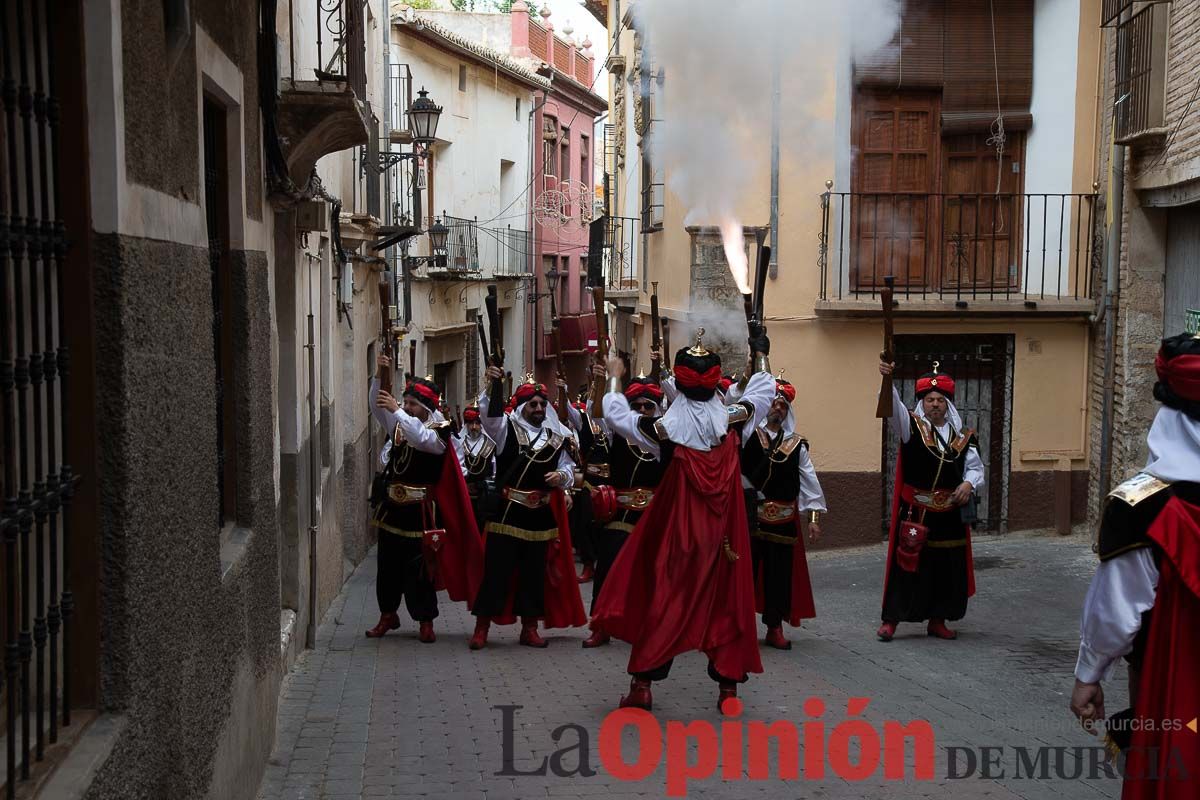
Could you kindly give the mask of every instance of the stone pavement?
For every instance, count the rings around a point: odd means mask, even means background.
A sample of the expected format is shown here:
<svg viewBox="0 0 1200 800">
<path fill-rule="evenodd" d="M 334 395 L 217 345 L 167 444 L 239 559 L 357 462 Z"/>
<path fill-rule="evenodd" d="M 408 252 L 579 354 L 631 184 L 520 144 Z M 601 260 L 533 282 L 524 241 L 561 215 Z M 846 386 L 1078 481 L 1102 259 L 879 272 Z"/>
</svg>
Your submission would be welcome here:
<svg viewBox="0 0 1200 800">
<path fill-rule="evenodd" d="M 975 542 L 978 591 L 954 643 L 927 638 L 921 625 L 903 625 L 893 643 L 876 642 L 884 547 L 814 553 L 810 559 L 818 618 L 791 632 L 793 651 L 762 650 L 765 671 L 740 689 L 746 708 L 741 721 L 822 723 L 826 743 L 845 738 L 836 733 L 852 696 L 871 699 L 862 716 L 878 734 L 886 721 L 930 720 L 936 736 L 934 779 L 914 780 L 911 741 L 904 780 L 886 780 L 882 763 L 866 780 L 848 782 L 829 760 L 823 777 L 783 781 L 773 746 L 769 780 L 749 780 L 734 755 L 724 762 L 740 780 L 721 781 L 721 767 L 708 779 L 688 782 L 688 797 L 853 798 L 1095 798 L 1120 796 L 1120 779 L 1089 775 L 1088 758 L 1097 741 L 1077 728 L 1067 708 L 1077 645 L 1078 612 L 1095 563 L 1087 538 L 1010 535 Z M 438 798 L 442 800 L 606 796 L 606 800 L 665 796 L 667 771 L 661 764 L 641 782 L 618 781 L 600 761 L 600 725 L 627 686 L 625 643 L 583 651 L 584 630 L 552 631 L 546 651 L 517 646 L 517 627 L 494 628 L 488 649 L 472 653 L 466 646 L 473 624 L 464 607 L 442 602 L 436 644 L 421 645 L 411 621 L 379 641 L 362 635 L 376 620 L 373 557 L 355 572 L 320 628 L 317 648 L 305 654 L 286 680 L 279 711 L 277 741 L 260 793 L 260 798 Z M 678 658 L 669 680 L 654 687 L 655 716 L 665 731 L 668 720 L 722 722 L 701 654 Z M 1126 706 L 1123 666 L 1105 690 L 1110 713 Z M 634 764 L 636 733 L 628 727 L 620 739 L 625 760 Z M 821 698 L 827 710 L 819 719 L 805 712 L 809 697 Z M 545 775 L 525 775 L 564 748 Z M 506 770 L 504 715 L 511 716 Z M 578 774 L 581 749 L 588 752 L 586 776 Z M 956 748 L 953 774 L 970 776 L 950 778 L 949 748 Z M 861 754 L 857 743 L 850 749 L 852 766 Z M 688 764 L 699 759 L 693 741 Z M 816 741 L 805 727 L 802 742 Z"/>
</svg>

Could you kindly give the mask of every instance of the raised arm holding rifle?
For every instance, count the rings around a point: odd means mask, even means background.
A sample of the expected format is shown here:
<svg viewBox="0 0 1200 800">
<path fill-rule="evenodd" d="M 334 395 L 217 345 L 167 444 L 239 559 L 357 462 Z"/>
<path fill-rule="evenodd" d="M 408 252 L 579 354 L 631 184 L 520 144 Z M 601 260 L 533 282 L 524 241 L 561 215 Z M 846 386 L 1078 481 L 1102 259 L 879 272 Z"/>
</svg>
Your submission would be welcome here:
<svg viewBox="0 0 1200 800">
<path fill-rule="evenodd" d="M 483 579 L 472 610 L 478 620 L 469 644 L 472 651 L 486 646 L 490 623 L 510 624 L 521 618 L 520 644 L 540 648 L 548 645 L 538 632 L 539 620 L 548 628 L 579 626 L 587 622 L 575 574 L 565 494 L 574 485 L 574 463 L 566 448 L 569 432 L 555 417 L 547 414 L 552 391 L 532 378 L 518 387 L 512 398 L 513 412 L 505 413 L 505 398 L 494 393 L 500 391 L 504 374 L 503 363 L 494 359 L 484 373 L 491 391 L 480 398 L 479 407 L 488 409 L 481 423 L 496 444 L 496 486 L 501 498 L 497 516 L 485 524 L 485 561 Z M 499 335 L 494 287 L 490 287 L 487 308 L 493 320 L 492 353 L 496 354 Z"/>
</svg>

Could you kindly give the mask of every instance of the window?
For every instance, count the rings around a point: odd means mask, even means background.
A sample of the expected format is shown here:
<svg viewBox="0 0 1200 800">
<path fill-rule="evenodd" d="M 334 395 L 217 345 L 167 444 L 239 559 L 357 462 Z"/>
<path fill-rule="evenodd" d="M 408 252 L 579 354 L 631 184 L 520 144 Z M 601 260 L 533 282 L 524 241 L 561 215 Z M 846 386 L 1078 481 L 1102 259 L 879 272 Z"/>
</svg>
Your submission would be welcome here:
<svg viewBox="0 0 1200 800">
<path fill-rule="evenodd" d="M 581 136 L 580 147 L 580 163 L 579 180 L 585 189 L 590 188 L 592 182 L 590 168 L 590 138 L 587 136 Z"/>
<path fill-rule="evenodd" d="M 642 149 L 641 183 L 641 228 L 643 232 L 656 232 L 663 229 L 664 219 L 665 193 L 665 177 L 661 168 L 651 161 L 646 150 Z"/>
<path fill-rule="evenodd" d="M 467 69 L 466 65 L 461 65 L 460 63 L 458 73 L 458 90 L 461 92 L 466 92 L 467 88 Z"/>
<path fill-rule="evenodd" d="M 227 112 L 224 107 L 206 97 L 203 106 L 205 207 L 207 221 L 213 315 L 213 335 L 215 367 L 215 408 L 217 443 L 218 528 L 237 521 L 237 469 L 236 424 L 239 419 L 234 381 L 235 348 L 233 321 L 233 289 L 229 227 L 230 213 L 228 193 L 229 183 L 226 131 Z"/>
<path fill-rule="evenodd" d="M 559 268 L 561 272 L 558 287 L 559 296 L 557 302 L 557 307 L 560 314 L 567 313 L 569 308 L 570 268 L 571 256 L 562 256 Z"/>
<path fill-rule="evenodd" d="M 515 99 L 515 121 L 520 122 L 521 120 L 521 100 L 519 97 Z"/>
<path fill-rule="evenodd" d="M 557 150 L 558 126 L 555 117 L 545 116 L 543 120 L 543 128 L 542 135 L 543 143 L 542 158 L 543 174 L 547 176 L 558 176 L 557 167 L 558 167 Z"/>
<path fill-rule="evenodd" d="M 569 155 L 570 133 L 570 129 L 564 127 L 561 132 L 561 136 L 559 140 L 560 158 L 561 168 L 558 174 L 563 182 L 571 180 L 571 168 Z"/>
<path fill-rule="evenodd" d="M 1118 143 L 1127 143 L 1141 135 L 1159 133 L 1164 126 L 1167 43 L 1169 6 L 1153 4 L 1144 7 L 1127 20 L 1120 23 L 1117 29 L 1115 97 L 1124 99 L 1116 104 L 1115 137 Z"/>
</svg>

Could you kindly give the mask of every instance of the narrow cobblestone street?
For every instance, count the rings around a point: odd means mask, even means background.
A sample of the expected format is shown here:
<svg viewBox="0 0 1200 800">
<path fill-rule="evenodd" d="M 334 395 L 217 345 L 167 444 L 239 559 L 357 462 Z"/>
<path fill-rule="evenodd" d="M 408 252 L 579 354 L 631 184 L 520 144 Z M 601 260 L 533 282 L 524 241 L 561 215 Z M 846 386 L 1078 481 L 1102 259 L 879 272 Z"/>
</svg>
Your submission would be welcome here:
<svg viewBox="0 0 1200 800">
<path fill-rule="evenodd" d="M 1085 538 L 1011 536 L 979 540 L 974 551 L 979 589 L 955 643 L 927 638 L 919 625 L 902 626 L 895 642 L 875 641 L 883 546 L 815 554 L 810 560 L 819 618 L 792 634 L 792 651 L 763 650 L 765 673 L 741 688 L 746 720 L 811 722 L 802 705 L 810 696 L 824 700 L 826 737 L 846 717 L 847 697 L 871 698 L 864 716 L 878 732 L 886 721 L 930 720 L 937 736 L 935 779 L 915 782 L 910 765 L 904 782 L 885 781 L 882 764 L 867 781 L 849 783 L 828 770 L 821 780 L 720 781 L 719 775 L 687 785 L 691 797 L 892 797 L 1087 798 L 1119 796 L 1119 779 L 1089 778 L 1088 759 L 1096 740 L 1077 729 L 1067 707 L 1077 644 L 1078 612 L 1095 562 Z M 285 682 L 276 743 L 259 798 L 521 798 L 604 794 L 610 799 L 665 796 L 666 770 L 662 765 L 643 782 L 621 782 L 602 767 L 598 750 L 601 723 L 627 685 L 624 670 L 629 648 L 620 642 L 591 652 L 580 647 L 583 631 L 554 632 L 545 652 L 516 646 L 516 627 L 494 629 L 490 645 L 480 653 L 466 649 L 472 621 L 462 606 L 442 603 L 437 644 L 419 645 L 411 620 L 382 640 L 367 640 L 362 632 L 376 621 L 373 557 L 358 569 L 320 627 L 317 649 L 304 654 Z M 669 680 L 654 687 L 655 716 L 664 727 L 668 720 L 721 720 L 701 655 L 680 658 Z M 591 776 L 504 776 L 503 710 L 513 704 L 512 772 L 531 772 L 558 749 L 576 745 L 579 732 L 568 729 L 556 743 L 552 731 L 571 722 L 587 731 Z M 1124 668 L 1107 687 L 1109 713 L 1125 706 Z M 1043 767 L 1021 769 L 1018 747 L 1036 759 L 1039 747 L 1068 749 L 1040 751 L 1049 777 L 1034 780 Z M 991 778 L 982 778 L 982 747 L 1004 748 L 992 754 Z M 559 772 L 574 772 L 579 760 L 578 749 L 564 754 Z M 948 748 L 960 747 L 953 769 L 962 779 L 949 779 Z M 632 763 L 634 733 L 626 729 L 624 757 Z"/>
</svg>

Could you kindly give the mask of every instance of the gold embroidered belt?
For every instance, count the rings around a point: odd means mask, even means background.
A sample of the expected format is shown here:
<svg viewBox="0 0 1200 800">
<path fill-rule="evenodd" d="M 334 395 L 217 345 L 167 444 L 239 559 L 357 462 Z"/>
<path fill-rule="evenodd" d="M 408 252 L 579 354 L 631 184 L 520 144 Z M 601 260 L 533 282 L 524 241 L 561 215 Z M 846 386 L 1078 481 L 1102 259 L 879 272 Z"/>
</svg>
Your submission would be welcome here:
<svg viewBox="0 0 1200 800">
<path fill-rule="evenodd" d="M 610 464 L 590 463 L 586 467 L 586 475 L 606 479 L 610 478 Z"/>
<path fill-rule="evenodd" d="M 408 505 L 423 502 L 428 498 L 430 486 L 412 486 L 399 483 L 390 483 L 387 488 L 388 499 L 395 505 Z"/>
<path fill-rule="evenodd" d="M 550 500 L 550 493 L 537 490 L 526 491 L 508 487 L 503 489 L 503 495 L 505 499 L 519 504 L 528 508 L 534 509 L 548 504 Z"/>
<path fill-rule="evenodd" d="M 935 512 L 943 512 L 951 510 L 956 507 L 951 498 L 954 491 L 943 489 L 933 490 L 916 488 L 908 485 L 903 485 L 901 489 L 901 498 L 908 503 Z"/>
<path fill-rule="evenodd" d="M 774 524 L 794 520 L 797 513 L 797 501 L 786 502 L 766 501 L 758 504 L 757 517 L 759 522 Z"/>
<path fill-rule="evenodd" d="M 631 489 L 618 490 L 616 494 L 616 498 L 618 506 L 623 509 L 639 511 L 643 510 L 648 507 L 654 495 L 654 490 L 647 488 L 629 488 Z"/>
</svg>

